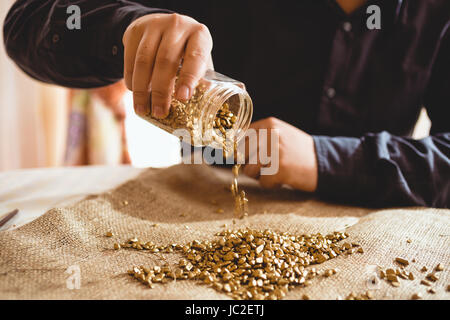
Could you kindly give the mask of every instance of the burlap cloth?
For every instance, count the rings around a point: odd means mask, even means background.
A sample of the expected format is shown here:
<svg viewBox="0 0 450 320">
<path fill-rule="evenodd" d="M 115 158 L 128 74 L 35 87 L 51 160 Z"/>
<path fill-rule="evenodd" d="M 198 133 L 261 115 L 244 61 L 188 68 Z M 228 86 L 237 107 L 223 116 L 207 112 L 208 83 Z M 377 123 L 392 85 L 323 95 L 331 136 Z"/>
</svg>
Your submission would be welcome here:
<svg viewBox="0 0 450 320">
<path fill-rule="evenodd" d="M 450 295 L 446 290 L 449 280 L 450 258 L 450 210 L 414 208 L 408 209 L 375 210 L 324 203 L 310 198 L 296 191 L 285 189 L 275 192 L 261 189 L 255 181 L 243 177 L 239 180 L 249 195 L 250 216 L 233 224 L 233 205 L 230 192 L 226 190 L 231 180 L 230 170 L 194 165 L 181 165 L 163 169 L 150 169 L 138 177 L 107 193 L 92 196 L 72 206 L 53 209 L 34 221 L 16 230 L 0 232 L 0 299 L 229 299 L 229 297 L 195 281 L 175 281 L 149 289 L 127 275 L 126 271 L 135 265 L 162 265 L 164 261 L 175 262 L 181 257 L 177 254 L 153 254 L 146 251 L 122 250 L 116 251 L 112 249 L 114 243 L 136 236 L 144 240 L 162 244 L 187 242 L 196 239 L 210 239 L 227 224 L 231 228 L 245 227 L 266 228 L 298 234 L 347 230 L 351 240 L 361 244 L 365 253 L 339 257 L 317 266 L 318 269 L 337 268 L 339 273 L 328 278 L 315 278 L 311 286 L 291 290 L 285 299 L 298 299 L 306 292 L 312 299 L 333 299 L 344 298 L 352 292 L 361 293 L 372 290 L 376 299 L 409 299 L 413 293 L 421 292 L 425 299 L 448 299 Z M 416 277 L 414 281 L 401 280 L 401 287 L 395 288 L 384 281 L 373 280 L 377 267 L 397 267 L 393 260 L 399 256 L 409 260 L 416 259 L 407 269 L 413 271 Z M 437 290 L 435 295 L 427 293 L 427 287 L 419 284 L 426 274 L 419 271 L 423 266 L 433 269 L 439 263 L 444 263 L 445 271 L 439 273 L 440 279 L 432 286 Z M 65 272 L 71 266 L 78 266 L 81 272 L 80 289 L 68 289 L 67 280 L 71 275 Z M 113 231 L 116 235 L 111 238 L 104 237 L 107 231 Z M 218 207 L 225 209 L 225 213 L 215 213 Z"/>
</svg>

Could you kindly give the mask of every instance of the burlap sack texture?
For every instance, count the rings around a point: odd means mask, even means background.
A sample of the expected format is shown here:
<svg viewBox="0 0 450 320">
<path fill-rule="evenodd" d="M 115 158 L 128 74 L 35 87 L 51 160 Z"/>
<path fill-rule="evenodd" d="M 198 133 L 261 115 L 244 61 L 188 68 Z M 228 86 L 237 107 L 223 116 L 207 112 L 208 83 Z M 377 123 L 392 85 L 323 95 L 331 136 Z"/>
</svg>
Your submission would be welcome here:
<svg viewBox="0 0 450 320">
<path fill-rule="evenodd" d="M 450 295 L 446 290 L 449 281 L 450 255 L 450 210 L 414 208 L 410 209 L 375 210 L 322 203 L 293 190 L 284 189 L 276 192 L 263 190 L 253 180 L 241 178 L 241 184 L 249 194 L 250 217 L 232 224 L 232 198 L 227 188 L 231 180 L 230 170 L 194 165 L 180 165 L 165 169 L 150 169 L 137 178 L 106 194 L 94 195 L 70 207 L 53 209 L 34 221 L 16 230 L 0 232 L 0 299 L 229 299 L 229 297 L 195 281 L 176 281 L 150 289 L 130 277 L 125 272 L 135 265 L 162 265 L 164 261 L 177 262 L 181 256 L 177 254 L 160 255 L 141 251 L 112 249 L 114 243 L 136 236 L 144 240 L 162 244 L 187 242 L 196 239 L 210 239 L 226 225 L 235 228 L 243 227 L 266 228 L 298 234 L 347 230 L 351 240 L 361 244 L 366 253 L 339 257 L 317 266 L 318 269 L 338 268 L 338 273 L 328 278 L 316 278 L 310 287 L 293 289 L 285 299 L 300 299 L 305 292 L 313 299 L 342 299 L 352 292 L 361 293 L 372 290 L 376 299 L 410 299 L 413 293 L 421 292 L 425 299 L 448 299 Z M 401 280 L 401 286 L 397 288 L 375 278 L 377 267 L 395 267 L 394 258 L 399 256 L 416 262 L 407 267 L 417 276 L 415 281 Z M 424 266 L 433 269 L 439 263 L 445 264 L 445 271 L 439 273 L 440 279 L 432 286 L 437 290 L 435 295 L 427 293 L 427 287 L 418 283 L 427 275 L 418 271 Z M 81 289 L 68 289 L 67 282 L 70 274 L 64 272 L 71 266 L 78 266 L 81 271 Z M 109 238 L 104 236 L 107 231 L 113 231 L 116 236 Z M 225 209 L 225 213 L 215 213 L 218 207 Z"/>
</svg>

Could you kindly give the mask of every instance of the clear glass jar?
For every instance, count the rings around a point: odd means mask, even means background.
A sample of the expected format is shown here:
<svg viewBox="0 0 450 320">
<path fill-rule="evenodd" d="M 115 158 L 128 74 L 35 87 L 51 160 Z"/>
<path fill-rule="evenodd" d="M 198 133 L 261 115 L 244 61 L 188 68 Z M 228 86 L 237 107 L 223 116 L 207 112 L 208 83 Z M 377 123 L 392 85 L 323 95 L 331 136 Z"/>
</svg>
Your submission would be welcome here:
<svg viewBox="0 0 450 320">
<path fill-rule="evenodd" d="M 200 81 L 195 90 L 191 99 L 186 102 L 182 102 L 172 97 L 171 107 L 167 118 L 161 119 L 153 118 L 151 114 L 141 117 L 146 120 L 164 130 L 175 135 L 197 147 L 205 146 L 209 146 L 220 149 L 224 147 L 224 139 L 238 143 L 243 137 L 251 122 L 253 111 L 253 106 L 251 98 L 245 89 L 244 84 L 212 70 L 208 70 Z M 220 122 L 226 127 L 225 131 L 221 129 Z"/>
</svg>

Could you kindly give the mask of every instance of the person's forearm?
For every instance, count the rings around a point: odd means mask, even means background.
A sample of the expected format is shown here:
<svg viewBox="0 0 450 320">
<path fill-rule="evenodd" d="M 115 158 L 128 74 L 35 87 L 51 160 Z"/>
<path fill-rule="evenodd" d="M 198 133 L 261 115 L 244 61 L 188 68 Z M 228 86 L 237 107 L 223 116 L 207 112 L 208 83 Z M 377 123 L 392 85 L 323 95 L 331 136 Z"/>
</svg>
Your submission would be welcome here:
<svg viewBox="0 0 450 320">
<path fill-rule="evenodd" d="M 17 64 L 21 69 L 34 78 L 49 83 L 70 87 L 87 88 L 103 86 L 116 82 L 123 77 L 123 51 L 122 36 L 129 24 L 137 18 L 147 14 L 159 12 L 171 12 L 167 10 L 146 7 L 137 3 L 123 0 L 84 0 L 72 1 L 81 9 L 81 28 L 70 30 L 65 24 L 71 14 L 67 12 L 67 7 L 71 5 L 71 1 L 51 0 L 19 0 L 11 8 L 4 22 L 4 40 L 7 53 Z"/>
<path fill-rule="evenodd" d="M 314 136 L 314 140 L 317 154 L 319 171 L 317 192 L 325 198 L 362 204 L 376 207 L 402 205 L 441 207 L 450 207 L 450 133 L 443 133 L 420 140 L 416 140 L 394 136 L 386 132 L 376 134 L 368 134 L 361 138 Z"/>
</svg>

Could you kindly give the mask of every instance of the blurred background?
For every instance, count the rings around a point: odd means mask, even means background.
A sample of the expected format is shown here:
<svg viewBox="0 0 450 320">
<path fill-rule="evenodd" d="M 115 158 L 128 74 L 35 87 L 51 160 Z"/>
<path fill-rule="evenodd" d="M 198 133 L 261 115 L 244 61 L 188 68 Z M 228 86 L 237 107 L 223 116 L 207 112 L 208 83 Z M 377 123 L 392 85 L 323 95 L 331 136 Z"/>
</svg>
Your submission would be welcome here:
<svg viewBox="0 0 450 320">
<path fill-rule="evenodd" d="M 43 84 L 31 79 L 16 67 L 6 54 L 3 45 L 3 35 L 1 32 L 0 71 L 0 171 L 28 168 L 43 167 L 90 165 L 108 165 L 131 164 L 138 167 L 164 167 L 179 163 L 181 159 L 178 139 L 137 117 L 134 113 L 132 105 L 132 96 L 121 82 L 111 86 L 94 90 L 74 90 Z M 414 131 L 414 138 L 420 138 L 428 135 L 430 122 L 424 109 Z M 0 0 L 0 19 L 3 23 L 5 17 L 14 0 Z"/>
<path fill-rule="evenodd" d="M 94 90 L 73 90 L 45 84 L 33 80 L 16 67 L 6 54 L 3 44 L 3 33 L 1 33 L 0 68 L 0 171 L 27 168 L 84 165 L 115 165 L 129 163 L 139 167 L 163 167 L 181 162 L 179 143 L 178 139 L 137 117 L 134 113 L 132 105 L 132 95 L 124 86 L 122 82 L 105 88 Z M 0 20 L 2 24 L 6 15 L 14 0 L 1 0 L 0 5 Z"/>
</svg>

